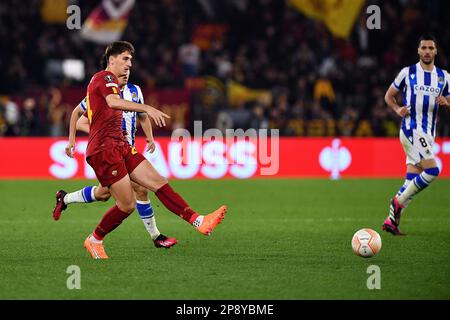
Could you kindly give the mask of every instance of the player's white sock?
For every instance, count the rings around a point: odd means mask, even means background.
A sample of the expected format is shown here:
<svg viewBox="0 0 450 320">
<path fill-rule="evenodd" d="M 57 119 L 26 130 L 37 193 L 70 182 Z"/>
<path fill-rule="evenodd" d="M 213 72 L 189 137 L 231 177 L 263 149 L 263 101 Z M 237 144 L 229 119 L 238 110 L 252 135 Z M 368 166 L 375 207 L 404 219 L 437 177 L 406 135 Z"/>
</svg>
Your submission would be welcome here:
<svg viewBox="0 0 450 320">
<path fill-rule="evenodd" d="M 197 228 L 202 224 L 204 217 L 203 215 L 199 215 L 196 219 L 192 224 L 195 228 Z"/>
<path fill-rule="evenodd" d="M 95 197 L 94 192 L 96 188 L 96 186 L 89 186 L 80 190 L 70 193 L 66 194 L 63 200 L 65 204 L 78 203 L 88 203 L 92 202 L 97 201 Z"/>
<path fill-rule="evenodd" d="M 142 220 L 144 224 L 152 239 L 153 240 L 155 240 L 160 234 L 160 233 L 157 227 L 155 217 L 153 216 L 149 218 L 142 218 Z"/>
<path fill-rule="evenodd" d="M 136 207 L 141 218 L 144 224 L 152 239 L 153 240 L 155 240 L 160 234 L 156 224 L 156 218 L 155 220 L 153 209 L 149 200 L 147 201 L 143 201 L 137 200 L 136 203 L 137 201 Z"/>
<path fill-rule="evenodd" d="M 417 177 L 420 174 L 414 173 L 408 173 L 407 172 L 405 181 L 403 185 L 399 190 L 396 196 L 397 197 L 399 197 L 406 189 L 413 179 Z M 413 198 L 408 198 L 403 205 L 404 208 L 408 208 L 407 207 Z"/>
<path fill-rule="evenodd" d="M 103 241 L 104 240 L 99 240 L 97 239 L 91 234 L 89 238 L 90 241 L 94 243 L 102 243 Z"/>
<path fill-rule="evenodd" d="M 413 196 L 423 190 L 438 177 L 439 173 L 439 169 L 436 167 L 432 168 L 426 169 L 419 175 L 412 180 L 404 191 L 398 198 L 398 202 L 403 206 L 408 200 L 410 201 Z"/>
</svg>

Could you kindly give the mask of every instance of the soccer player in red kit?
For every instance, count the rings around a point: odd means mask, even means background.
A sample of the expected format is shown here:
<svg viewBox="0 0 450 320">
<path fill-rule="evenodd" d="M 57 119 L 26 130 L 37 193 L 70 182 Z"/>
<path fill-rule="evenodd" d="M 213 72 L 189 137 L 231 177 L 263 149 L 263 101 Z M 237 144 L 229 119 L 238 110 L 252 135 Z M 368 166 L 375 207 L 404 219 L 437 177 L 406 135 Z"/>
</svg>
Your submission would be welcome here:
<svg viewBox="0 0 450 320">
<path fill-rule="evenodd" d="M 118 78 L 126 76 L 132 65 L 131 61 L 134 53 L 134 49 L 130 42 L 118 41 L 107 46 L 105 57 L 107 61 L 107 69 L 94 74 L 88 86 L 87 95 L 87 114 L 90 126 L 89 140 L 86 152 L 86 159 L 93 169 L 102 186 L 107 186 L 116 201 L 116 205 L 109 209 L 103 217 L 91 235 L 86 238 L 84 245 L 94 259 L 104 259 L 108 258 L 103 246 L 103 238 L 120 225 L 133 211 L 135 207 L 135 198 L 131 184 L 132 181 L 154 192 L 161 202 L 170 210 L 191 224 L 202 234 L 209 235 L 224 218 L 227 210 L 225 205 L 212 213 L 204 216 L 200 215 L 191 208 L 178 193 L 173 190 L 166 179 L 159 174 L 145 157 L 139 153 L 127 143 L 122 133 L 121 125 L 122 121 L 122 111 L 145 112 L 153 119 L 158 126 L 164 126 L 167 115 L 160 111 L 148 105 L 135 103 L 121 98 L 118 83 Z"/>
</svg>

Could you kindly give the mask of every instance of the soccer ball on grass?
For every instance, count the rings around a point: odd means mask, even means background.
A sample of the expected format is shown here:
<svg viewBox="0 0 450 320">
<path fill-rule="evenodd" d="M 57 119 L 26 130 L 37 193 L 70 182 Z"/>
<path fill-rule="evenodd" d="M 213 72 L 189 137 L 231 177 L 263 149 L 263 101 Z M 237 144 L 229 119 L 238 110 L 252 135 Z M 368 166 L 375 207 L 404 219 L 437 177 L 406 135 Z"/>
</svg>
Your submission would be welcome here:
<svg viewBox="0 0 450 320">
<path fill-rule="evenodd" d="M 380 251 L 382 244 L 381 238 L 379 234 L 375 231 L 369 228 L 364 228 L 357 231 L 354 235 L 352 239 L 352 247 L 354 252 L 359 256 L 367 258 L 376 255 Z"/>
</svg>

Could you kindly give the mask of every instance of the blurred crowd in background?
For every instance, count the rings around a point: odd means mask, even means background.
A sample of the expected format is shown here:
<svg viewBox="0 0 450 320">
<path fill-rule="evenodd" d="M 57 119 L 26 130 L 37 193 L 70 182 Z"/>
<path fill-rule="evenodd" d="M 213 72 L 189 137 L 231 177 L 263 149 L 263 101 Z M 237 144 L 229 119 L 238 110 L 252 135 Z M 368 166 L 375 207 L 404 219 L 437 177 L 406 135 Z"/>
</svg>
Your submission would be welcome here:
<svg viewBox="0 0 450 320">
<path fill-rule="evenodd" d="M 141 1 L 137 0 L 131 13 L 122 39 L 132 42 L 136 49 L 130 81 L 149 89 L 174 88 L 192 89 L 191 120 L 204 120 L 207 127 L 232 128 L 277 128 L 283 136 L 398 136 L 400 119 L 385 105 L 384 94 L 401 67 L 417 63 L 417 39 L 423 33 L 433 33 L 440 43 L 436 64 L 445 69 L 450 68 L 450 6 L 448 1 L 432 0 L 367 1 L 348 39 L 337 38 L 319 21 L 308 18 L 282 0 L 235 0 L 223 1 L 201 0 L 173 0 Z M 62 88 L 86 87 L 91 76 L 99 70 L 99 60 L 106 46 L 81 39 L 77 30 L 68 30 L 65 24 L 47 23 L 42 16 L 40 0 L 0 2 L 0 68 L 3 72 L 0 82 L 0 136 L 66 136 L 70 111 L 76 106 L 62 102 Z M 84 61 L 84 76 L 75 79 L 52 72 L 52 62 L 59 59 L 78 59 Z M 372 3 L 381 7 L 381 30 L 368 30 L 366 25 L 367 14 L 364 9 Z M 450 136 L 450 112 L 441 109 L 437 135 Z M 97 1 L 81 0 L 68 2 L 80 5 L 82 20 L 98 5 Z M 255 99 L 233 99 L 230 90 L 244 90 Z M 204 44 L 193 39 L 206 38 Z M 44 93 L 37 96 L 29 92 Z"/>
</svg>

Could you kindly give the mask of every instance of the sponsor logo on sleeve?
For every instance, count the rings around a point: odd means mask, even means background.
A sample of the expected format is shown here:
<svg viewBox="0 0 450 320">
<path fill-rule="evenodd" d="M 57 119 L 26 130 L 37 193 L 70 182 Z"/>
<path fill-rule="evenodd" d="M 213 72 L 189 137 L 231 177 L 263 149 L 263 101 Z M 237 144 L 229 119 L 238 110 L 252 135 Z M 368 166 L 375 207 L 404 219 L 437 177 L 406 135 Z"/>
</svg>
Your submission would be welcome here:
<svg viewBox="0 0 450 320">
<path fill-rule="evenodd" d="M 105 81 L 108 83 L 110 83 L 114 82 L 114 77 L 111 75 L 106 75 L 105 77 Z"/>
</svg>

